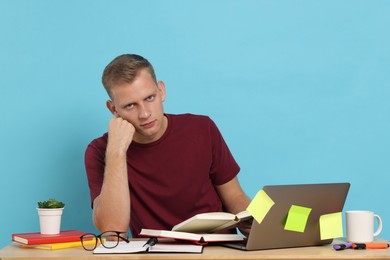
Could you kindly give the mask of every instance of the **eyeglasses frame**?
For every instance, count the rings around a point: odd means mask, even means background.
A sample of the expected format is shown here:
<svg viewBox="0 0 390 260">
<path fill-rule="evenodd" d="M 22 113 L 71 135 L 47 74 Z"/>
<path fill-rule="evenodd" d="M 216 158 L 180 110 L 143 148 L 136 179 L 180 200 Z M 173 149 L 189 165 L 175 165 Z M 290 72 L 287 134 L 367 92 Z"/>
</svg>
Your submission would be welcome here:
<svg viewBox="0 0 390 260">
<path fill-rule="evenodd" d="M 122 236 L 119 234 L 126 233 L 128 232 L 112 231 L 105 231 L 98 235 L 96 235 L 92 233 L 87 233 L 80 236 L 80 240 L 84 249 L 88 251 L 93 251 L 97 246 L 98 240 L 100 240 L 101 245 L 106 248 L 109 249 L 116 248 L 114 247 L 118 246 L 120 239 L 121 239 L 127 243 L 131 242 L 130 241 L 129 239 Z M 102 239 L 102 235 L 106 234 L 104 233 L 115 233 L 117 236 L 117 243 L 116 245 L 112 247 L 108 247 L 104 245 L 104 243 Z M 91 236 L 91 235 L 95 237 L 95 244 L 93 248 L 91 249 L 85 247 L 83 241 L 84 237 L 87 236 Z"/>
</svg>

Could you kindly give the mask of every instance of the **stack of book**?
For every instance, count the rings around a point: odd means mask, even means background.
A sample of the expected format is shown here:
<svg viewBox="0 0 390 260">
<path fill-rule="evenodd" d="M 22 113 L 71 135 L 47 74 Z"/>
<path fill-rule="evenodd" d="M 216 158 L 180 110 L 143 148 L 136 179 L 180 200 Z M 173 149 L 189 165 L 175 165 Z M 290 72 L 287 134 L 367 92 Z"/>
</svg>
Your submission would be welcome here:
<svg viewBox="0 0 390 260">
<path fill-rule="evenodd" d="M 12 234 L 12 241 L 21 244 L 22 247 L 27 248 L 34 248 L 39 249 L 54 250 L 75 247 L 81 247 L 82 245 L 79 237 L 86 233 L 76 230 L 63 230 L 59 234 L 51 235 L 45 235 L 38 232 L 30 233 L 26 233 Z M 90 241 L 91 243 L 95 244 L 95 241 Z"/>
<path fill-rule="evenodd" d="M 211 242 L 241 242 L 245 240 L 244 236 L 237 234 L 230 234 L 218 233 L 218 231 L 235 228 L 239 222 L 248 220 L 252 218 L 252 215 L 247 211 L 243 211 L 235 215 L 225 212 L 211 212 L 198 214 L 176 225 L 170 230 L 141 229 L 140 236 L 148 237 L 171 238 L 178 240 L 187 241 L 202 245 L 205 245 Z"/>
</svg>

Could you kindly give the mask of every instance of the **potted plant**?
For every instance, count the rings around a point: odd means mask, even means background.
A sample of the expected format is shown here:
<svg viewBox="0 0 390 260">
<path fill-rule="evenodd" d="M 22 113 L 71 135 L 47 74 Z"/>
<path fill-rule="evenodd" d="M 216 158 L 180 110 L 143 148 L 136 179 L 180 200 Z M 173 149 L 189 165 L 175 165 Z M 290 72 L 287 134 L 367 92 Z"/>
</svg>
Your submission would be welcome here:
<svg viewBox="0 0 390 260">
<path fill-rule="evenodd" d="M 42 201 L 38 202 L 38 207 L 37 209 L 39 217 L 40 225 L 40 233 L 43 234 L 60 234 L 61 218 L 65 204 L 62 202 L 58 201 L 55 199 L 50 199 L 46 201 Z"/>
</svg>

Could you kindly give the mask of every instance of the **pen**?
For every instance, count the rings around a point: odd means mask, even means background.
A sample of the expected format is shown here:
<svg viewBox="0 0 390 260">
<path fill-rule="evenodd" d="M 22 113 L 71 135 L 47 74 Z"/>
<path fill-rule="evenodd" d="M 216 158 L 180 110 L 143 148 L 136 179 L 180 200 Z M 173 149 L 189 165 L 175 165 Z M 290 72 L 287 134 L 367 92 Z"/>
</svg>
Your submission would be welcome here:
<svg viewBox="0 0 390 260">
<path fill-rule="evenodd" d="M 352 243 L 352 248 L 355 249 L 385 249 L 389 248 L 389 244 L 387 243 L 354 243 L 353 245 Z"/>
<path fill-rule="evenodd" d="M 149 238 L 145 244 L 144 243 L 143 247 L 146 246 L 151 247 L 155 245 L 158 241 L 159 240 L 155 237 L 150 237 L 152 238 Z"/>
<path fill-rule="evenodd" d="M 338 251 L 341 250 L 348 248 L 352 248 L 352 243 L 346 243 L 344 244 L 335 244 L 334 243 L 333 248 Z"/>
</svg>

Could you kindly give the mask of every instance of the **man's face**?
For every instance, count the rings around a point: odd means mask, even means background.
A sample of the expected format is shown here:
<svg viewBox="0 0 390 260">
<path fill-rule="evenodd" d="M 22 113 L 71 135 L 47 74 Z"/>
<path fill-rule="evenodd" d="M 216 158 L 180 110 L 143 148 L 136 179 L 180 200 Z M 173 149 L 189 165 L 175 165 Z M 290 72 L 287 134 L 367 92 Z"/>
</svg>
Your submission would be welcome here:
<svg viewBox="0 0 390 260">
<path fill-rule="evenodd" d="M 167 119 L 164 115 L 163 102 L 165 99 L 165 85 L 161 80 L 156 84 L 149 72 L 143 68 L 133 82 L 112 86 L 111 93 L 112 100 L 107 101 L 107 106 L 112 113 L 117 117 L 120 117 L 126 120 L 134 126 L 136 130 L 133 138 L 136 142 L 143 143 L 149 143 L 158 140 L 164 133 L 167 127 Z"/>
</svg>

